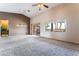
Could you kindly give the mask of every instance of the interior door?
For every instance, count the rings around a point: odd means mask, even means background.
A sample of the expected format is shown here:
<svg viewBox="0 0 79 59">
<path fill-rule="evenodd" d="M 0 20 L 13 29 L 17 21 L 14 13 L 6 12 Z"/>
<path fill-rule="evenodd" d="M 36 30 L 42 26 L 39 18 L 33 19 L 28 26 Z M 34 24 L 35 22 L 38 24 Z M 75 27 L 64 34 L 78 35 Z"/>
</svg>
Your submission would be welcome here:
<svg viewBox="0 0 79 59">
<path fill-rule="evenodd" d="M 38 24 L 33 24 L 32 27 L 32 34 L 35 35 L 40 35 L 40 23 L 36 23 Z"/>
</svg>

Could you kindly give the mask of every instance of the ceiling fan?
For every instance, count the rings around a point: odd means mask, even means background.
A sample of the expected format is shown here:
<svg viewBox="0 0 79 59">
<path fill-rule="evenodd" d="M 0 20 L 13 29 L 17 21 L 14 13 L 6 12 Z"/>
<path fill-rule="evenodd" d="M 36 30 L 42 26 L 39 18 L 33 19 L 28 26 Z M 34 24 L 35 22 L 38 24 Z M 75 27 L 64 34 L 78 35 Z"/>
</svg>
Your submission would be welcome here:
<svg viewBox="0 0 79 59">
<path fill-rule="evenodd" d="M 48 6 L 43 3 L 36 3 L 38 4 L 34 4 L 31 6 L 35 6 L 39 8 L 39 12 L 43 7 L 48 8 L 50 8 Z"/>
</svg>

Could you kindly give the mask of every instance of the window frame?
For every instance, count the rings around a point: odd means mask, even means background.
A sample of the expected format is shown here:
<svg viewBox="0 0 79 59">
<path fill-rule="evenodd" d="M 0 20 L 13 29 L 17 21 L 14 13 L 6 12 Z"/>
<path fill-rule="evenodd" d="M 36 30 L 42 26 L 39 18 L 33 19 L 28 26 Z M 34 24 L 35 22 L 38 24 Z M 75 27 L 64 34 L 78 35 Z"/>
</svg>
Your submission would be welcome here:
<svg viewBox="0 0 79 59">
<path fill-rule="evenodd" d="M 60 20 L 62 21 L 57 21 L 53 22 L 53 31 L 56 32 L 65 32 L 66 30 L 66 21 L 64 20 Z M 62 29 L 61 25 L 62 27 L 62 23 L 64 23 L 64 29 Z M 58 26 L 58 23 L 60 23 L 60 26 Z M 55 29 L 54 27 L 55 25 Z M 58 29 L 58 27 L 59 27 L 59 28 Z"/>
</svg>

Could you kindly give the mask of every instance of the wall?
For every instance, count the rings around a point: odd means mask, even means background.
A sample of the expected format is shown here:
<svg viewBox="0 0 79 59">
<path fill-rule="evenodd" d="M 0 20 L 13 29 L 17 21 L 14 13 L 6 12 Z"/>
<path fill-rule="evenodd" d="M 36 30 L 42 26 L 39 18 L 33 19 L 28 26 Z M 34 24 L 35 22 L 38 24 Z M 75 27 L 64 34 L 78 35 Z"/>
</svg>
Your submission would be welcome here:
<svg viewBox="0 0 79 59">
<path fill-rule="evenodd" d="M 30 33 L 29 28 L 30 30 L 30 18 L 29 18 L 25 16 L 20 14 L 10 13 L 4 12 L 0 12 L 0 20 L 9 20 L 9 34 L 10 36 L 21 35 L 25 35 Z M 18 24 L 24 24 L 28 27 L 19 27 L 15 26 Z"/>
<path fill-rule="evenodd" d="M 48 10 L 45 12 L 41 14 L 40 14 L 37 16 L 31 19 L 31 24 L 40 23 L 40 28 L 41 26 L 40 32 L 41 32 L 40 36 L 42 36 L 55 39 L 69 42 L 78 43 L 79 43 L 79 4 L 62 4 L 58 6 L 50 9 L 51 10 Z M 53 32 L 45 31 L 45 27 L 44 27 L 46 23 L 51 21 L 52 22 L 57 20 L 66 20 L 67 23 L 66 28 L 66 32 Z"/>
</svg>

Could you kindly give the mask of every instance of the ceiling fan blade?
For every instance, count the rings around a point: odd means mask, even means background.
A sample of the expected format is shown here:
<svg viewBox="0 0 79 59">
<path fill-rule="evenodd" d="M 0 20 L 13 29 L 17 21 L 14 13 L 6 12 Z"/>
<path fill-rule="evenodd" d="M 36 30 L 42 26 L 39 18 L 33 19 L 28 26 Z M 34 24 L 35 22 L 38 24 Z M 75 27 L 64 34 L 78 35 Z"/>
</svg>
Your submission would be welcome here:
<svg viewBox="0 0 79 59">
<path fill-rule="evenodd" d="M 50 8 L 48 6 L 44 4 L 43 6 L 47 8 Z"/>
</svg>

